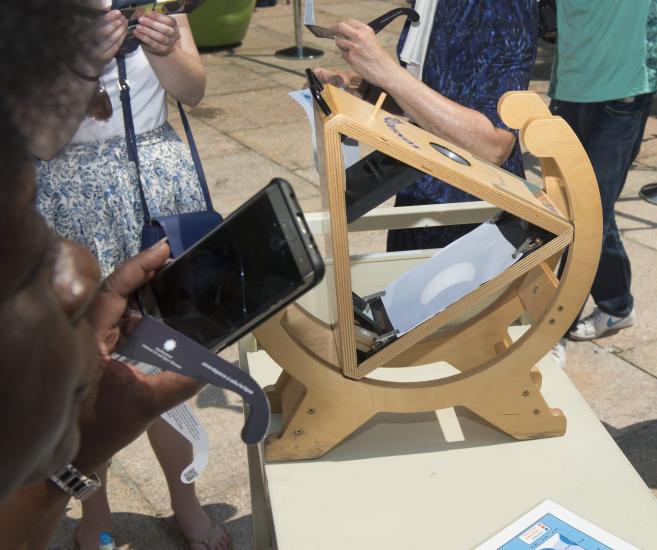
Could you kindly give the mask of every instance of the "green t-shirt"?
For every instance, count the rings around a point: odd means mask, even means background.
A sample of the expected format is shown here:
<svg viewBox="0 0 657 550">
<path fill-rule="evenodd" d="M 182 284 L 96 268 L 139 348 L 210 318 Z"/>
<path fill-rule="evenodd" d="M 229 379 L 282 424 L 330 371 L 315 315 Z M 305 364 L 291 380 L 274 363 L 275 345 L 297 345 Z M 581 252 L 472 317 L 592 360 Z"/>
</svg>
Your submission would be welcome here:
<svg viewBox="0 0 657 550">
<path fill-rule="evenodd" d="M 618 99 L 655 91 L 657 82 L 657 2 L 653 0 L 557 0 L 557 47 L 548 94 L 555 99 L 574 102 L 596 102 Z"/>
</svg>

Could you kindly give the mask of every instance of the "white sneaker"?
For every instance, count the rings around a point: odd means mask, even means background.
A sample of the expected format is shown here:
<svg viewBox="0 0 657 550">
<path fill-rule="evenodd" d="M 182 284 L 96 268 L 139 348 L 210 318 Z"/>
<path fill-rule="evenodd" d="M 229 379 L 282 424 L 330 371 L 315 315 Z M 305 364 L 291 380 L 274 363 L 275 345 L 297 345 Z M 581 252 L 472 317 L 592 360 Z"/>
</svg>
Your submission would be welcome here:
<svg viewBox="0 0 657 550">
<path fill-rule="evenodd" d="M 555 360 L 559 366 L 563 369 L 566 365 L 566 340 L 562 338 L 559 342 L 557 342 L 550 352 L 550 354 Z"/>
<path fill-rule="evenodd" d="M 635 323 L 636 317 L 634 309 L 626 317 L 617 317 L 603 312 L 596 308 L 592 314 L 579 321 L 574 330 L 570 331 L 568 335 L 570 339 L 578 341 L 589 340 L 599 338 L 609 332 L 618 330 L 632 326 Z"/>
</svg>

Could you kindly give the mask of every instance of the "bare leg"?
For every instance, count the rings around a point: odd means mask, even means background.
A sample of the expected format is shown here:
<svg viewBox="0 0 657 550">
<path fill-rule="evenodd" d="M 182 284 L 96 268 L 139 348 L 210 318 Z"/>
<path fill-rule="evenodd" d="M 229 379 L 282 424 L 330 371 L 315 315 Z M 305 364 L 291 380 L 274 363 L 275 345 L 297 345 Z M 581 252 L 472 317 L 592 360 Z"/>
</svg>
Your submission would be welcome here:
<svg viewBox="0 0 657 550">
<path fill-rule="evenodd" d="M 195 492 L 195 484 L 183 484 L 180 478 L 181 473 L 193 460 L 193 450 L 191 444 L 165 421 L 158 417 L 148 430 L 148 436 L 152 447 L 162 468 L 168 485 L 171 501 L 171 505 L 177 521 L 185 536 L 189 539 L 206 539 L 212 527 L 212 521 L 202 508 Z M 228 538 L 224 530 L 219 527 L 211 538 L 207 547 L 211 550 L 223 550 L 228 548 Z M 194 550 L 207 550 L 202 544 L 193 543 L 190 547 Z"/>
<path fill-rule="evenodd" d="M 107 495 L 107 465 L 96 471 L 102 481 L 102 487 L 94 494 L 82 503 L 82 519 L 76 529 L 75 534 L 76 541 L 79 545 L 81 550 L 97 550 L 99 546 L 99 534 L 104 531 L 111 532 L 112 528 L 111 513 Z"/>
</svg>

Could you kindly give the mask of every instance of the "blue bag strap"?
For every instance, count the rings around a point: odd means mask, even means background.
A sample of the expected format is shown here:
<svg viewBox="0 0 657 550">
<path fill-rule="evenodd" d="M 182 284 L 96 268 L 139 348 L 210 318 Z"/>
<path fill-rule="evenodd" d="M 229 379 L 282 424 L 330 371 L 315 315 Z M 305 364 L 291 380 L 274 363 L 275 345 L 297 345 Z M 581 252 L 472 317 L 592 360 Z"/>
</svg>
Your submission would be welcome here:
<svg viewBox="0 0 657 550">
<path fill-rule="evenodd" d="M 133 120 L 130 98 L 130 87 L 127 78 L 127 73 L 124 54 L 120 54 L 116 56 L 119 76 L 119 85 L 123 116 L 128 157 L 130 161 L 134 163 L 136 170 L 140 199 L 144 217 L 144 223 L 149 224 L 153 222 L 149 211 L 141 181 L 136 137 Z"/>
<path fill-rule="evenodd" d="M 201 189 L 205 200 L 206 206 L 208 211 L 212 211 L 213 207 L 204 172 L 188 119 L 184 109 L 180 101 L 178 101 L 177 104 L 180 116 L 186 135 L 191 154 L 196 170 Z"/>
<path fill-rule="evenodd" d="M 152 219 L 146 202 L 145 195 L 140 177 L 138 151 L 130 100 L 130 89 L 127 77 L 127 72 L 124 54 L 116 55 L 119 75 L 119 84 L 127 146 L 128 150 L 128 158 L 135 163 L 139 187 L 139 194 L 146 223 L 151 223 Z M 208 211 L 214 211 L 206 179 L 198 151 L 187 116 L 181 103 L 178 100 L 177 105 L 183 125 L 201 189 Z"/>
</svg>

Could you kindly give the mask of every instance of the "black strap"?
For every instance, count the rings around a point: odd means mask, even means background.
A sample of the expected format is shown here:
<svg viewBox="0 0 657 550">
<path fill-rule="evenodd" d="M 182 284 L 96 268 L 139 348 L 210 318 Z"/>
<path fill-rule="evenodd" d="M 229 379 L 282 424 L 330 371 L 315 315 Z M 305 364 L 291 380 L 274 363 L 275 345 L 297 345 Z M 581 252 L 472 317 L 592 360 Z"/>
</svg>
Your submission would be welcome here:
<svg viewBox="0 0 657 550">
<path fill-rule="evenodd" d="M 120 96 L 122 107 L 128 158 L 135 166 L 139 190 L 139 194 L 144 217 L 144 223 L 151 224 L 152 220 L 146 200 L 141 180 L 137 145 L 130 100 L 130 88 L 127 79 L 127 74 L 124 54 L 119 54 L 116 58 L 118 67 Z"/>
<path fill-rule="evenodd" d="M 186 113 L 180 101 L 178 101 L 177 104 L 180 115 L 186 135 L 191 154 L 196 170 L 200 185 L 205 201 L 207 210 L 212 211 L 213 207 L 207 184 L 206 178 L 204 172 L 200 158 L 191 129 Z"/>
<path fill-rule="evenodd" d="M 145 223 L 151 223 L 152 219 L 147 204 L 141 180 L 137 144 L 130 98 L 130 88 L 127 78 L 127 73 L 124 55 L 120 54 L 116 57 L 118 67 L 120 96 L 122 107 L 128 157 L 135 165 L 139 189 L 139 194 L 144 216 Z M 202 165 L 186 114 L 181 103 L 177 102 L 180 115 L 186 135 L 207 210 L 212 212 L 213 208 Z"/>
</svg>

